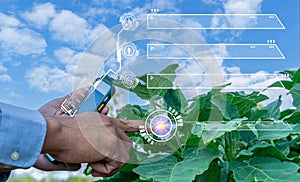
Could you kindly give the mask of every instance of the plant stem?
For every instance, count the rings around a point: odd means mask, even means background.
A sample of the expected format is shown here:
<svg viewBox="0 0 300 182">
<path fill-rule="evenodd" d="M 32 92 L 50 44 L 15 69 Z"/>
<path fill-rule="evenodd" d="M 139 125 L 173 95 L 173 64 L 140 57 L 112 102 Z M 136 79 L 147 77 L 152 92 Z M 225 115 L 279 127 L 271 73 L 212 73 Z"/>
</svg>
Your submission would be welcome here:
<svg viewBox="0 0 300 182">
<path fill-rule="evenodd" d="M 226 161 L 230 161 L 230 157 L 228 151 L 228 144 L 227 137 L 227 133 L 225 133 L 225 135 L 223 137 L 225 146 L 224 147 Z"/>
<path fill-rule="evenodd" d="M 233 150 L 233 145 L 232 136 L 232 132 L 229 132 L 229 150 L 230 160 L 233 160 L 234 159 Z"/>
<path fill-rule="evenodd" d="M 232 161 L 234 158 L 233 152 L 233 148 L 232 133 L 230 132 L 226 132 L 224 136 L 225 138 L 225 150 L 226 156 L 225 154 L 227 161 Z"/>
</svg>

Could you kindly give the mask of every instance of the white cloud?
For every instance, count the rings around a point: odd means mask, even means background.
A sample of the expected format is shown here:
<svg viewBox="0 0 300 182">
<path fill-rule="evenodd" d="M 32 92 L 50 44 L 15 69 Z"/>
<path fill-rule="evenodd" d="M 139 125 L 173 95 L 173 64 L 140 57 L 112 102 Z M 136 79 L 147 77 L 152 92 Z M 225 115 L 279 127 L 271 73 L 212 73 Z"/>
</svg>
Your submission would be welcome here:
<svg viewBox="0 0 300 182">
<path fill-rule="evenodd" d="M 218 4 L 223 2 L 227 0 L 201 0 L 201 2 L 205 3 L 203 4 L 212 5 L 218 5 Z"/>
<path fill-rule="evenodd" d="M 13 17 L 8 16 L 0 12 L 0 28 L 3 27 L 16 27 L 20 25 L 20 21 L 17 19 Z"/>
<path fill-rule="evenodd" d="M 222 7 L 218 9 L 217 9 L 215 13 L 218 14 L 257 14 L 261 12 L 261 5 L 263 1 L 264 0 L 202 0 L 205 4 L 217 7 Z M 230 27 L 239 28 L 245 28 L 251 26 L 255 26 L 257 22 L 253 19 L 248 19 L 243 16 L 229 16 L 229 15 L 225 17 L 221 16 L 214 16 L 211 21 L 211 27 L 221 27 L 226 28 Z M 242 31 L 244 30 L 232 30 L 231 33 L 233 35 L 226 39 L 227 42 L 234 42 L 234 38 L 241 36 Z M 225 31 L 222 30 L 214 30 L 210 33 L 212 37 L 213 35 L 215 40 L 220 41 L 219 37 L 215 35 L 217 35 Z"/>
<path fill-rule="evenodd" d="M 98 20 L 100 15 L 100 17 L 102 22 L 108 21 L 106 20 L 112 16 L 119 18 L 125 11 L 127 9 L 131 9 L 130 13 L 131 13 L 137 17 L 137 19 L 146 19 L 146 14 L 150 12 L 151 9 L 155 8 L 159 9 L 160 12 L 167 13 L 178 13 L 181 11 L 180 10 L 177 5 L 185 0 L 161 1 L 163 0 L 154 0 L 150 2 L 146 1 L 145 2 L 142 6 L 137 6 L 135 0 L 127 0 L 119 1 L 115 0 L 105 1 L 97 0 L 93 0 L 93 2 L 96 6 L 89 9 L 85 15 L 88 16 L 97 16 Z"/>
<path fill-rule="evenodd" d="M 7 68 L 2 65 L 4 64 L 0 63 L 0 72 L 6 72 L 7 70 Z"/>
<path fill-rule="evenodd" d="M 7 94 L 8 95 L 11 97 L 20 98 L 21 96 L 21 95 L 15 92 L 12 88 L 7 87 L 6 86 L 5 91 Z"/>
<path fill-rule="evenodd" d="M 78 61 L 74 59 L 74 55 L 77 53 L 75 51 L 70 49 L 71 48 L 63 47 L 59 49 L 54 51 L 54 56 L 59 59 L 59 61 L 65 64 L 71 64 L 75 62 L 76 62 Z"/>
<path fill-rule="evenodd" d="M 35 54 L 40 54 L 44 52 L 47 45 L 45 39 L 39 34 L 31 30 L 26 28 L 22 29 L 7 27 L 3 27 L 0 33 L 0 46 L 2 50 L 5 54 L 9 53 L 14 54 L 24 55 Z"/>
<path fill-rule="evenodd" d="M 47 46 L 45 39 L 39 34 L 36 32 L 23 26 L 16 18 L 5 15 L 1 13 L 0 14 L 0 45 L 1 51 L 3 55 L 16 54 L 20 55 L 39 54 L 45 51 L 45 49 Z"/>
<path fill-rule="evenodd" d="M 231 74 L 240 74 L 240 68 L 238 67 L 225 67 L 225 69 L 224 67 L 225 71 Z"/>
<path fill-rule="evenodd" d="M 168 11 L 177 12 L 181 11 L 177 8 L 178 3 L 184 2 L 181 0 L 166 1 L 158 0 L 153 0 L 152 3 L 152 8 L 157 8 L 161 11 Z"/>
<path fill-rule="evenodd" d="M 106 3 L 107 5 L 105 6 L 110 6 L 114 8 L 117 7 L 121 7 L 123 8 L 129 5 L 136 0 L 121 0 L 123 1 L 117 0 L 109 0 L 105 1 L 101 0 L 93 0 L 92 2 L 94 5 L 101 6 L 103 7 Z"/>
<path fill-rule="evenodd" d="M 120 10 L 114 8 L 108 9 L 110 8 L 103 8 L 103 7 L 101 8 L 93 7 L 89 9 L 84 15 L 87 17 L 92 17 L 90 16 L 94 17 L 97 16 L 98 18 L 97 17 L 98 21 L 100 17 L 100 19 L 101 22 L 106 22 L 108 17 L 113 17 L 111 16 L 117 17 L 121 15 Z"/>
<path fill-rule="evenodd" d="M 224 4 L 224 9 L 226 14 L 255 14 L 259 13 L 261 8 L 261 4 L 263 0 L 230 0 L 225 3 Z M 229 17 L 228 20 L 230 25 L 234 27 L 248 27 L 251 21 L 242 17 L 237 16 L 235 17 Z"/>
<path fill-rule="evenodd" d="M 106 26 L 105 26 L 101 24 L 94 28 L 91 27 L 86 20 L 70 11 L 66 10 L 62 10 L 61 12 L 55 15 L 53 19 L 50 23 L 49 30 L 53 33 L 53 37 L 54 39 L 68 43 L 78 48 L 83 48 L 88 45 L 90 44 L 99 36 L 105 31 L 107 30 Z"/>
<path fill-rule="evenodd" d="M 56 14 L 55 6 L 52 3 L 48 2 L 47 3 L 34 6 L 31 11 L 26 12 L 22 14 L 25 19 L 30 23 L 32 23 L 38 27 L 40 28 L 48 24 L 49 20 Z"/>
<path fill-rule="evenodd" d="M 109 31 L 109 29 L 103 24 L 98 24 L 97 26 L 92 29 L 89 30 L 89 36 L 87 38 L 88 44 L 91 44 L 97 39 L 105 32 Z"/>
<path fill-rule="evenodd" d="M 228 82 L 232 83 L 230 87 L 242 89 L 250 89 L 254 87 L 263 89 L 272 84 L 273 82 L 278 81 L 276 77 L 273 77 L 273 74 L 271 74 L 265 71 L 259 71 L 255 73 L 247 74 L 242 74 L 239 67 L 225 67 L 224 69 L 227 73 L 227 82 Z"/>
<path fill-rule="evenodd" d="M 85 80 L 91 83 L 96 79 L 99 73 L 103 69 L 104 59 L 97 55 L 86 52 L 77 52 L 69 48 L 63 47 L 54 51 L 54 55 L 63 65 L 62 69 L 54 66 L 47 66 L 45 65 L 34 68 L 32 70 L 28 71 L 26 77 L 28 81 L 30 86 L 37 89 L 42 92 L 57 92 L 64 93 L 69 92 L 73 89 L 74 90 L 81 88 L 84 86 L 81 81 Z"/>
<path fill-rule="evenodd" d="M 261 6 L 261 4 L 263 0 L 230 0 L 225 3 L 224 4 L 224 9 L 226 14 L 240 14 L 238 13 L 247 14 L 254 14 L 260 12 Z"/>
<path fill-rule="evenodd" d="M 61 47 L 63 48 L 54 51 L 54 55 L 60 62 L 64 64 L 65 67 L 63 68 L 65 69 L 67 73 L 71 74 L 73 76 L 76 74 L 78 65 L 82 59 L 82 57 L 84 53 L 82 52 L 77 52 L 71 49 L 66 47 Z"/>
<path fill-rule="evenodd" d="M 5 74 L 1 75 L 0 76 L 0 82 L 11 82 L 12 80 L 13 79 L 9 76 L 11 75 Z"/>
<path fill-rule="evenodd" d="M 28 80 L 31 87 L 36 88 L 39 90 L 43 92 L 49 92 L 53 91 L 66 92 L 71 90 L 72 82 L 72 75 L 63 70 L 56 67 L 41 66 L 35 68 L 31 70 L 27 73 L 26 77 Z"/>
<path fill-rule="evenodd" d="M 84 44 L 88 34 L 88 29 L 87 31 L 88 26 L 87 22 L 82 18 L 78 16 L 70 11 L 66 10 L 62 10 L 59 14 L 55 15 L 54 19 L 51 21 L 49 29 L 54 33 L 54 38 L 62 41 L 67 42 L 78 45 L 83 44 Z"/>
</svg>

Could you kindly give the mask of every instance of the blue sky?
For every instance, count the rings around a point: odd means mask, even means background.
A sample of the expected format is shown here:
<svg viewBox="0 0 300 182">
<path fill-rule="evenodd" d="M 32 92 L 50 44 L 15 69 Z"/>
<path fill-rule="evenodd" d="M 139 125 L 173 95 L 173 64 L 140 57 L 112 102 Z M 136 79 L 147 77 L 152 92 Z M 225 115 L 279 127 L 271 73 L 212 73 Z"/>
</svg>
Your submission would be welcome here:
<svg viewBox="0 0 300 182">
<path fill-rule="evenodd" d="M 125 12 L 131 12 L 138 17 L 144 17 L 153 8 L 159 8 L 160 13 L 208 14 L 221 13 L 260 14 L 277 14 L 286 28 L 285 30 L 262 30 L 240 31 L 209 31 L 201 32 L 207 43 L 265 43 L 269 40 L 274 40 L 285 56 L 286 60 L 224 60 L 222 63 L 225 70 L 231 73 L 273 73 L 287 69 L 294 69 L 299 67 L 299 0 L 293 0 L 178 0 L 169 1 L 159 0 L 148 1 L 125 0 L 121 2 L 114 0 L 93 0 L 89 2 L 76 0 L 46 1 L 13 0 L 9 1 L 0 0 L 0 92 L 1 96 L 0 101 L 33 109 L 37 108 L 51 99 L 62 96 L 71 91 L 70 80 L 72 76 L 72 69 L 82 54 L 97 37 L 110 28 L 118 24 L 120 16 Z"/>
</svg>

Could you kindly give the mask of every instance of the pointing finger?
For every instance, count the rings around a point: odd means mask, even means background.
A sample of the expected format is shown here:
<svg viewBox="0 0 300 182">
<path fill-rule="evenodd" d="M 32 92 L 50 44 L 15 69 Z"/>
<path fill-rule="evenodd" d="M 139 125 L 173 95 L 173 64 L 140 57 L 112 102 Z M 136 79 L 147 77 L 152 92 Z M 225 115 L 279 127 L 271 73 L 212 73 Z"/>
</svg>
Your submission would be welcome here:
<svg viewBox="0 0 300 182">
<path fill-rule="evenodd" d="M 118 127 L 119 128 L 126 132 L 134 132 L 139 131 L 139 129 L 140 127 L 145 125 L 145 122 L 141 120 L 127 120 L 115 118 L 112 118 L 112 123 Z"/>
</svg>

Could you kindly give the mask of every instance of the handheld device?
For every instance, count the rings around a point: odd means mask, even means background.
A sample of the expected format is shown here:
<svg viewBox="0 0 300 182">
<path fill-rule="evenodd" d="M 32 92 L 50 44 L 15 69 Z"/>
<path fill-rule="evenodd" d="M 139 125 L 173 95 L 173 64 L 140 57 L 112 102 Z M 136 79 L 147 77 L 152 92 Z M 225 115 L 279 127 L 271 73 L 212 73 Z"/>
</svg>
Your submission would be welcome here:
<svg viewBox="0 0 300 182">
<path fill-rule="evenodd" d="M 79 95 L 82 97 L 81 99 L 75 98 L 68 98 L 62 103 L 61 108 L 63 111 L 71 116 L 73 116 L 80 113 L 87 112 L 91 112 L 96 111 L 101 112 L 107 103 L 108 103 L 115 91 L 115 89 L 112 84 L 111 82 L 104 78 L 97 78 L 91 86 L 84 89 L 82 91 Z M 47 153 L 46 152 L 45 156 L 52 164 L 56 165 L 61 163 L 61 162 L 57 160 Z"/>
<path fill-rule="evenodd" d="M 84 90 L 81 91 L 85 93 L 80 93 L 80 94 L 82 98 L 81 99 L 75 98 L 70 98 L 72 99 L 71 104 L 68 103 L 70 103 L 68 99 L 65 100 L 61 106 L 61 109 L 65 112 L 71 116 L 73 116 L 80 113 L 87 112 L 91 112 L 96 111 L 101 112 L 102 110 L 109 101 L 114 93 L 116 89 L 112 86 L 111 82 L 104 78 L 104 79 L 99 78 L 94 81 L 93 85 Z"/>
</svg>

